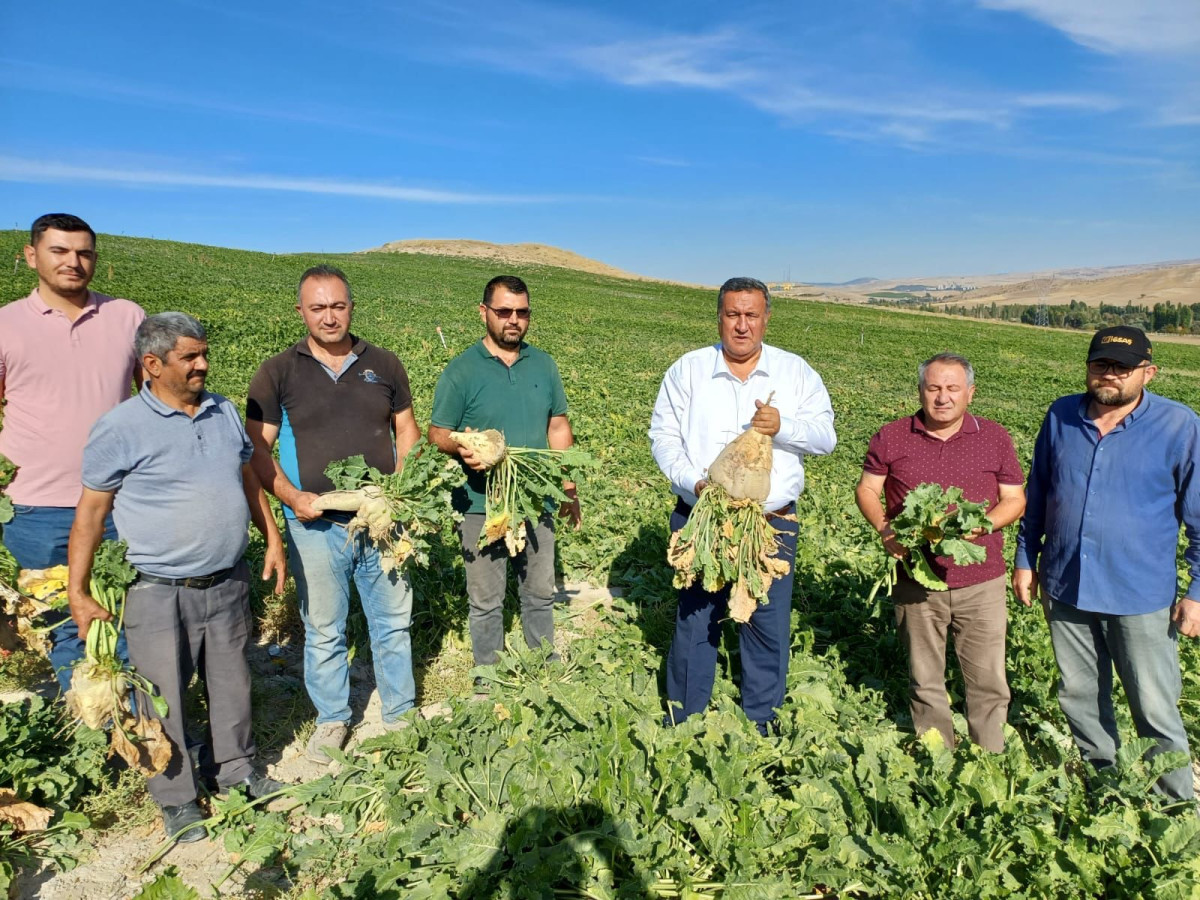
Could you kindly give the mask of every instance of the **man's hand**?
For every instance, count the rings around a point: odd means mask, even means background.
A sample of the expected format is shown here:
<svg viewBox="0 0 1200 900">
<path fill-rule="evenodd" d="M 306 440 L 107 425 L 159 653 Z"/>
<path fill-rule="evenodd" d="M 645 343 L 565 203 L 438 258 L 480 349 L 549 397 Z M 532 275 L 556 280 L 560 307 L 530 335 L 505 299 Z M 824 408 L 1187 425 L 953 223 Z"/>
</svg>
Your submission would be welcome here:
<svg viewBox="0 0 1200 900">
<path fill-rule="evenodd" d="M 773 437 L 779 432 L 781 425 L 780 414 L 778 408 L 766 404 L 759 400 L 755 400 L 756 411 L 750 423 L 751 428 L 765 435 Z"/>
<path fill-rule="evenodd" d="M 1031 570 L 1018 568 L 1013 571 L 1012 582 L 1013 590 L 1018 600 L 1027 607 L 1031 606 L 1033 601 L 1038 599 L 1039 587 L 1037 574 Z"/>
<path fill-rule="evenodd" d="M 80 639 L 86 641 L 87 635 L 93 620 L 111 621 L 112 615 L 87 593 L 74 593 L 69 596 L 69 608 L 71 617 L 77 626 Z"/>
<path fill-rule="evenodd" d="M 287 573 L 286 568 L 286 552 L 281 541 L 273 544 L 268 544 L 264 557 L 264 564 L 261 579 L 265 581 L 269 580 L 274 572 L 275 582 L 273 593 L 282 596 Z"/>
<path fill-rule="evenodd" d="M 1200 602 L 1186 596 L 1177 601 L 1171 614 L 1171 620 L 1180 634 L 1187 637 L 1200 637 Z"/>
<path fill-rule="evenodd" d="M 707 480 L 701 479 L 695 483 L 693 492 L 698 498 L 708 484 Z"/>
<path fill-rule="evenodd" d="M 909 549 L 899 542 L 891 526 L 887 525 L 879 532 L 882 543 L 885 550 L 889 555 L 897 559 L 902 559 L 909 555 Z"/>
<path fill-rule="evenodd" d="M 464 445 L 456 443 L 457 454 L 468 467 L 474 471 L 479 472 L 486 472 L 488 468 L 477 456 L 474 450 Z M 462 429 L 463 433 L 469 433 L 473 431 L 472 427 Z"/>
<path fill-rule="evenodd" d="M 559 514 L 560 518 L 566 519 L 572 525 L 575 530 L 579 530 L 581 526 L 581 508 L 575 485 L 570 487 L 564 487 L 564 492 L 570 499 L 566 502 L 562 503 L 560 507 Z"/>
<path fill-rule="evenodd" d="M 310 522 L 322 517 L 323 513 L 313 508 L 313 504 L 319 495 L 313 492 L 300 491 L 292 498 L 292 502 L 288 504 L 292 509 L 299 521 L 304 522 Z"/>
</svg>

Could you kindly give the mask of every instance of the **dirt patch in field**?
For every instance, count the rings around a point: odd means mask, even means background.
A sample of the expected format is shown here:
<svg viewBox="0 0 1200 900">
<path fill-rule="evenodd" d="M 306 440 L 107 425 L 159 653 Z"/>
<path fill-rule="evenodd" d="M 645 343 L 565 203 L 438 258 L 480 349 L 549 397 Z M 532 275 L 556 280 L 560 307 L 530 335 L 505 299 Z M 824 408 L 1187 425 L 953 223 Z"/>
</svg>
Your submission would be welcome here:
<svg viewBox="0 0 1200 900">
<path fill-rule="evenodd" d="M 19 900 L 126 900 L 171 865 L 185 882 L 205 896 L 214 896 L 213 885 L 220 883 L 219 896 L 256 898 L 277 897 L 289 891 L 287 879 L 278 868 L 234 867 L 232 858 L 219 841 L 207 840 L 174 846 L 145 873 L 138 873 L 163 842 L 161 819 L 156 816 L 151 823 L 118 832 L 85 834 L 85 839 L 96 837 L 94 849 L 79 867 L 64 873 L 47 866 L 18 874 L 15 897 Z M 587 584 L 566 584 L 557 595 L 556 644 L 560 652 L 567 651 L 571 642 L 604 628 L 604 610 L 611 610 L 614 592 Z M 256 691 L 302 692 L 302 645 L 280 646 L 263 642 L 252 650 L 250 660 Z M 352 735 L 348 747 L 383 733 L 379 700 L 370 664 L 358 659 L 351 666 Z M 258 767 L 280 782 L 297 783 L 313 780 L 327 773 L 331 766 L 314 763 L 303 754 L 310 728 L 297 731 L 283 748 L 259 754 Z M 462 657 L 443 660 L 442 664 L 459 670 L 459 682 L 471 665 L 469 646 L 446 650 L 438 657 Z M 429 698 L 419 713 L 429 720 L 452 712 L 443 700 Z M 285 798 L 275 804 L 286 808 L 289 802 Z"/>
</svg>

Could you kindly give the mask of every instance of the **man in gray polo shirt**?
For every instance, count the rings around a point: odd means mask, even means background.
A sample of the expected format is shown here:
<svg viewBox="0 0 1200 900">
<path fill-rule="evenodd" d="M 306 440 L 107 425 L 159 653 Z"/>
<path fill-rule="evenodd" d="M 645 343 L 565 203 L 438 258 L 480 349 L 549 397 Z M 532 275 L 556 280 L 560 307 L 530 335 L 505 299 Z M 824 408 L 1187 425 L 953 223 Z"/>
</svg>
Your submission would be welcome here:
<svg viewBox="0 0 1200 900">
<path fill-rule="evenodd" d="M 267 540 L 264 580 L 274 575 L 276 593 L 282 593 L 286 567 L 282 540 L 260 484 L 249 464 L 252 448 L 235 407 L 226 398 L 205 391 L 208 347 L 203 326 L 189 315 L 171 312 L 148 317 L 137 330 L 134 346 L 148 378 L 140 394 L 120 404 L 95 423 L 84 449 L 81 496 L 69 540 L 70 612 L 84 639 L 93 621 L 112 618 L 89 594 L 92 560 L 110 510 L 139 577 L 127 594 L 124 619 L 130 658 L 137 671 L 157 686 L 170 709 L 161 724 L 174 747 L 167 771 L 148 780 L 149 791 L 162 808 L 165 832 L 187 842 L 203 838 L 195 775 L 186 749 L 185 694 L 194 671 L 204 672 L 213 758 L 218 786 L 241 786 L 252 796 L 262 796 L 283 786 L 254 772 L 249 670 L 245 655 L 252 636 L 248 568 L 242 557 L 248 542 L 247 526 L 251 518 Z"/>
</svg>

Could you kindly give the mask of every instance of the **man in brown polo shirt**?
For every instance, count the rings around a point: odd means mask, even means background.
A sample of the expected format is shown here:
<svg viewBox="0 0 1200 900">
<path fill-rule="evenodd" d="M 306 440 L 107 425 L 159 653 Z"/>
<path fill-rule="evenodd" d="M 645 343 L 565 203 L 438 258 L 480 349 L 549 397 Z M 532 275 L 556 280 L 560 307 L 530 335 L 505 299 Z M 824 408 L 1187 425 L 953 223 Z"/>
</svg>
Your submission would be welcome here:
<svg viewBox="0 0 1200 900">
<path fill-rule="evenodd" d="M 946 632 L 952 633 L 966 688 L 968 730 L 972 742 L 997 753 L 1004 749 L 1003 731 L 1010 695 L 1005 676 L 1006 582 L 1002 528 L 1019 518 L 1025 507 L 1023 476 L 1009 433 L 997 423 L 971 415 L 968 409 L 975 392 L 973 368 L 966 358 L 943 352 L 922 363 L 917 371 L 921 411 L 885 425 L 871 439 L 855 498 L 862 515 L 879 533 L 886 551 L 899 559 L 909 551 L 897 541 L 889 523 L 901 510 L 907 493 L 923 482 L 961 488 L 968 501 L 988 503 L 993 532 L 976 538 L 987 550 L 986 562 L 959 566 L 946 556 L 931 559 L 932 569 L 949 586 L 947 591 L 929 591 L 902 573 L 893 593 L 898 630 L 908 652 L 910 665 L 910 709 L 917 734 L 936 728 L 950 747 L 956 742 L 945 684 Z"/>
</svg>

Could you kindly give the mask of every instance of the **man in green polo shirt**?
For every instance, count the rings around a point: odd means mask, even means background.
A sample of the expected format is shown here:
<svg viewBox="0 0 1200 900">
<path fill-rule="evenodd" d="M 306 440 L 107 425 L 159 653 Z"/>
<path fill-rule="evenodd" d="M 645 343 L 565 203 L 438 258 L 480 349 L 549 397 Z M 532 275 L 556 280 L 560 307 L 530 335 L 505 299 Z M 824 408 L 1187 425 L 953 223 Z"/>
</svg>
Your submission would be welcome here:
<svg viewBox="0 0 1200 900">
<path fill-rule="evenodd" d="M 471 451 L 449 437 L 452 431 L 498 429 L 510 446 L 565 449 L 573 444 L 566 397 L 558 370 L 551 356 L 523 341 L 529 326 L 531 308 L 528 287 L 516 276 L 497 276 L 487 283 L 479 310 L 486 332 L 481 340 L 448 363 L 436 386 L 429 437 L 443 452 L 460 458 L 468 471 L 468 482 L 454 500 L 465 516 L 460 528 L 470 608 L 469 623 L 475 665 L 493 665 L 504 642 L 503 605 L 507 575 L 508 554 L 502 541 L 481 550 L 476 546 L 484 523 L 486 470 Z M 548 514 L 527 526 L 530 536 L 523 552 L 514 560 L 520 588 L 522 628 L 529 647 L 553 646 L 554 543 L 553 518 Z M 581 512 L 573 483 L 566 483 L 563 490 L 573 499 L 559 513 L 578 527 Z"/>
</svg>

